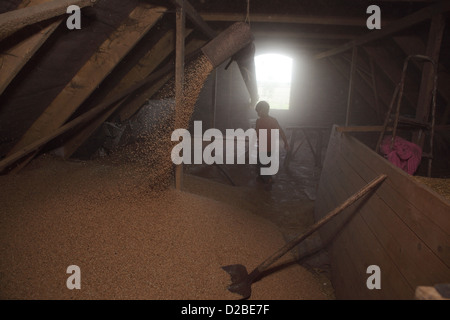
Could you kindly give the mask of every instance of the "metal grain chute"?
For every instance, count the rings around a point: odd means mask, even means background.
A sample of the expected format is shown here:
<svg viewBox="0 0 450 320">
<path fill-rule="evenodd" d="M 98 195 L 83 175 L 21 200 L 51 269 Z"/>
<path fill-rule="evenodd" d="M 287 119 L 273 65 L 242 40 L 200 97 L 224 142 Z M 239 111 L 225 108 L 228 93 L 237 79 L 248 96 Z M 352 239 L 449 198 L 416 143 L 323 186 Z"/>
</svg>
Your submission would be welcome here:
<svg viewBox="0 0 450 320">
<path fill-rule="evenodd" d="M 228 59 L 230 58 L 230 61 L 226 68 L 227 68 L 232 61 L 236 61 L 238 65 L 250 95 L 252 105 L 255 105 L 258 100 L 258 96 L 256 80 L 255 65 L 254 59 L 255 47 L 253 42 L 254 38 L 250 30 L 250 26 L 246 23 L 242 22 L 237 22 L 232 25 L 222 32 L 201 49 L 203 53 L 215 68 L 219 66 Z"/>
</svg>

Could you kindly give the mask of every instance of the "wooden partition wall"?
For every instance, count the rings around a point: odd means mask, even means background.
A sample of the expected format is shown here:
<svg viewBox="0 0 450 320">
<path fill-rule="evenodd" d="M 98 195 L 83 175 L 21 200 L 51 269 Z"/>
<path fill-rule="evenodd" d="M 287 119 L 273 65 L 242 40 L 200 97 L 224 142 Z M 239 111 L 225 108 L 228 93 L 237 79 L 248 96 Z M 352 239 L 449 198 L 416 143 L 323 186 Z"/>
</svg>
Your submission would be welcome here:
<svg viewBox="0 0 450 320">
<path fill-rule="evenodd" d="M 321 230 L 321 238 L 329 245 L 332 267 L 332 280 L 337 299 L 413 299 L 417 286 L 433 286 L 440 283 L 450 283 L 450 202 L 393 165 L 348 133 L 338 132 L 336 125 L 331 133 L 317 195 L 315 211 L 316 220 L 321 218 L 347 198 L 380 174 L 385 173 L 389 176 L 375 192 L 362 199 L 333 220 Z M 379 266 L 381 289 L 369 289 L 366 283 L 372 272 L 368 273 L 367 268 L 372 265 Z"/>
</svg>

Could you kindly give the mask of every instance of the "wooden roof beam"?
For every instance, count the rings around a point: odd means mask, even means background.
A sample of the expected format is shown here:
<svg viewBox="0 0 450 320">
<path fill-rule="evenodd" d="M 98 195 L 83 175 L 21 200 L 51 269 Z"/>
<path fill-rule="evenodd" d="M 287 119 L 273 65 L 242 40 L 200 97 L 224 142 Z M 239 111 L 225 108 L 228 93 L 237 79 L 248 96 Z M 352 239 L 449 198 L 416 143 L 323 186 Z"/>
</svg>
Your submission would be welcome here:
<svg viewBox="0 0 450 320">
<path fill-rule="evenodd" d="M 128 17 L 98 49 L 40 116 L 27 131 L 20 140 L 8 154 L 11 155 L 45 136 L 49 135 L 63 125 L 77 109 L 92 93 L 98 86 L 123 58 L 152 27 L 159 19 L 166 9 L 161 7 L 156 7 L 146 4 L 140 4 L 130 13 Z M 26 164 L 33 158 L 36 153 L 29 157 L 21 164 Z"/>
<path fill-rule="evenodd" d="M 324 52 L 320 53 L 315 56 L 316 59 L 320 59 L 336 55 L 347 51 L 356 46 L 359 46 L 385 37 L 429 19 L 438 14 L 450 11 L 450 1 L 440 1 L 440 2 L 420 10 L 410 15 L 391 23 L 379 30 L 373 31 L 363 36 L 357 38 L 343 45 Z"/>
<path fill-rule="evenodd" d="M 1 40 L 26 26 L 36 23 L 58 16 L 66 14 L 67 8 L 71 5 L 76 5 L 81 8 L 94 5 L 97 0 L 53 0 L 55 1 L 46 2 L 41 4 L 30 6 L 20 9 L 7 12 L 0 15 L 0 40 Z"/>
<path fill-rule="evenodd" d="M 2 77 L 0 77 L 0 96 L 23 67 L 62 22 L 62 19 L 59 19 L 29 37 L 21 42 L 8 49 L 0 54 L 1 68 Z M 36 5 L 51 1 L 52 0 L 36 0 L 26 1 L 24 0 L 19 6 L 19 8 Z"/>
<path fill-rule="evenodd" d="M 279 31 L 260 31 L 256 30 L 251 32 L 255 37 L 256 41 L 259 38 L 264 39 L 271 38 L 278 39 L 282 38 L 289 39 L 315 39 L 338 40 L 350 40 L 356 38 L 357 36 L 356 34 L 342 33 L 330 33 L 308 32 L 303 32 L 285 31 L 287 32 Z"/>
<path fill-rule="evenodd" d="M 300 15 L 278 14 L 251 14 L 250 17 L 251 22 L 274 23 L 310 24 L 319 25 L 332 25 L 349 26 L 366 27 L 366 19 L 351 17 L 323 16 Z M 246 15 L 245 13 L 210 13 L 204 12 L 200 14 L 204 21 L 224 22 L 230 22 L 245 21 Z"/>
</svg>

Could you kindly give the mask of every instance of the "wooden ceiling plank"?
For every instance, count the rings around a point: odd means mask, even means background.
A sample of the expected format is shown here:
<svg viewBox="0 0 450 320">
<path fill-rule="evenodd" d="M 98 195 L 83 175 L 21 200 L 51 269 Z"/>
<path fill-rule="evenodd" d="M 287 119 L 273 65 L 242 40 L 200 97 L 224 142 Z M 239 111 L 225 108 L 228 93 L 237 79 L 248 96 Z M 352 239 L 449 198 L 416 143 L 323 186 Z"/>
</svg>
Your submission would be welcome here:
<svg viewBox="0 0 450 320">
<path fill-rule="evenodd" d="M 110 36 L 97 50 L 93 55 L 33 124 L 8 154 L 14 153 L 37 140 L 50 134 L 64 124 L 75 111 L 90 95 L 122 59 L 158 20 L 166 9 L 145 4 L 140 4 L 132 11 L 128 17 Z"/>
<path fill-rule="evenodd" d="M 71 5 L 76 5 L 81 8 L 94 5 L 97 0 L 55 0 L 34 5 L 0 14 L 0 41 L 13 33 L 29 25 L 43 21 L 58 16 L 65 15 L 68 7 Z"/>
<path fill-rule="evenodd" d="M 174 44 L 175 34 L 174 30 L 168 30 L 157 42 L 139 61 L 121 80 L 110 92 L 102 102 L 102 103 L 110 99 L 113 95 L 127 91 L 131 87 L 144 80 L 163 62 L 174 49 Z M 123 101 L 118 102 L 120 103 L 115 104 L 80 131 L 64 143 L 62 149 L 64 158 L 69 158 L 110 116 L 119 108 Z M 186 31 L 186 37 L 193 31 L 191 28 Z"/>
<path fill-rule="evenodd" d="M 37 32 L 21 42 L 8 49 L 3 53 L 0 54 L 0 65 L 2 77 L 0 77 L 0 96 L 24 66 L 56 29 L 60 25 L 63 20 L 61 19 L 47 26 L 43 29 Z M 21 7 L 32 6 L 47 2 L 52 0 L 32 0 L 30 1 L 24 1 L 18 6 Z"/>
<path fill-rule="evenodd" d="M 324 52 L 320 53 L 315 56 L 316 59 L 320 59 L 339 54 L 351 49 L 355 46 L 359 46 L 385 37 L 424 21 L 430 19 L 436 14 L 443 13 L 450 11 L 450 1 L 440 1 L 440 2 L 420 10 L 410 15 L 391 23 L 379 30 L 373 31 L 363 36 L 357 38 L 343 45 Z"/>
</svg>

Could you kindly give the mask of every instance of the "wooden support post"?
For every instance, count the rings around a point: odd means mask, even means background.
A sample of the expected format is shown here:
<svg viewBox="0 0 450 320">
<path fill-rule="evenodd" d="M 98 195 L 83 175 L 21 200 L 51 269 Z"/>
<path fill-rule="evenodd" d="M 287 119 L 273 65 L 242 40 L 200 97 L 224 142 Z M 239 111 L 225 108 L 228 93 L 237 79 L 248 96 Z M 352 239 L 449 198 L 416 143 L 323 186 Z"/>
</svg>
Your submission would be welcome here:
<svg viewBox="0 0 450 320">
<path fill-rule="evenodd" d="M 28 130 L 21 139 L 8 154 L 10 155 L 18 151 L 55 131 L 67 121 L 73 113 L 90 95 L 114 68 L 117 64 L 146 33 L 151 27 L 156 15 L 159 16 L 164 8 L 159 8 L 146 4 L 140 4 L 132 11 L 129 16 L 98 49 L 94 54 L 79 71 Z M 29 162 L 36 153 L 27 158 L 25 163 Z"/>
<path fill-rule="evenodd" d="M 215 128 L 216 124 L 216 116 L 217 98 L 217 69 L 214 69 L 213 72 L 212 77 L 213 75 L 213 83 L 212 102 L 212 119 L 211 128 Z"/>
<path fill-rule="evenodd" d="M 416 120 L 423 123 L 428 122 L 428 119 L 430 112 L 432 100 L 432 93 L 434 85 L 435 67 L 430 63 L 425 63 L 423 69 L 418 101 L 417 103 Z M 445 18 L 441 13 L 432 18 L 429 33 L 426 51 L 426 55 L 437 63 L 438 63 L 444 30 L 445 28 Z M 424 134 L 414 133 L 412 141 L 422 147 L 424 143 Z"/>
<path fill-rule="evenodd" d="M 348 97 L 346 115 L 345 125 L 348 126 L 350 121 L 350 113 L 353 102 L 353 98 L 354 94 L 353 95 L 354 85 L 354 81 L 356 69 L 357 61 L 357 55 L 358 57 L 357 51 L 358 51 L 356 46 L 353 48 L 351 65 L 350 72 L 350 76 L 348 93 Z"/>
<path fill-rule="evenodd" d="M 29 6 L 25 8 L 7 12 L 0 15 L 0 40 L 5 38 L 24 27 L 36 23 L 58 16 L 66 14 L 67 8 L 71 5 L 76 5 L 81 8 L 89 6 L 93 6 L 96 0 L 53 0 L 55 1 L 46 2 L 41 4 Z"/>
<path fill-rule="evenodd" d="M 173 0 L 171 1 L 177 5 L 177 7 L 182 7 L 184 12 L 195 25 L 206 35 L 211 39 L 217 36 L 217 32 L 212 29 L 208 25 L 198 13 L 192 5 L 186 0 Z"/>
<path fill-rule="evenodd" d="M 176 50 L 175 73 L 175 114 L 174 129 L 178 129 L 180 127 L 179 124 L 181 119 L 179 113 L 183 107 L 184 85 L 184 62 L 185 40 L 184 36 L 185 32 L 185 17 L 184 0 L 180 0 L 177 6 L 176 13 Z M 176 166 L 175 179 L 175 186 L 177 190 L 181 190 L 183 185 L 183 164 Z"/>
</svg>

